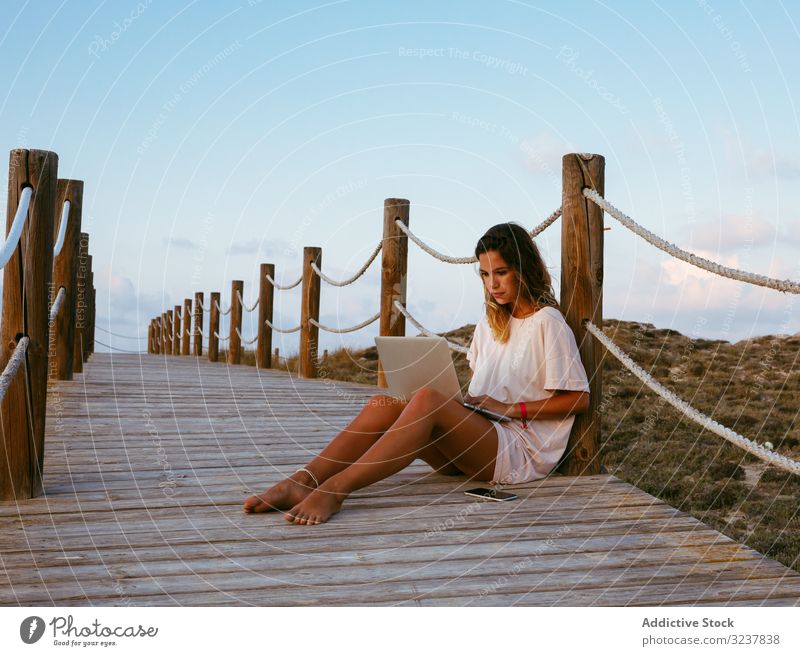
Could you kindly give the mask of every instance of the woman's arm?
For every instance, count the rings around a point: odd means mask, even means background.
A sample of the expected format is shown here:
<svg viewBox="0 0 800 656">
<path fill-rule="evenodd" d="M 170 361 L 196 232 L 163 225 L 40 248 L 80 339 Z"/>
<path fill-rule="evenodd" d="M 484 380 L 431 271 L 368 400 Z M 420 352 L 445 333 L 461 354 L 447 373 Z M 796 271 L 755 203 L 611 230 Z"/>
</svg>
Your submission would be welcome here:
<svg viewBox="0 0 800 656">
<path fill-rule="evenodd" d="M 528 420 L 539 419 L 562 419 L 574 414 L 584 413 L 589 408 L 589 393 L 584 392 L 561 390 L 555 390 L 553 395 L 549 398 L 537 401 L 525 401 Z M 474 397 L 468 395 L 463 398 L 466 402 L 474 404 L 508 417 L 518 419 L 522 417 L 521 409 L 518 403 L 506 404 L 485 395 Z"/>
</svg>

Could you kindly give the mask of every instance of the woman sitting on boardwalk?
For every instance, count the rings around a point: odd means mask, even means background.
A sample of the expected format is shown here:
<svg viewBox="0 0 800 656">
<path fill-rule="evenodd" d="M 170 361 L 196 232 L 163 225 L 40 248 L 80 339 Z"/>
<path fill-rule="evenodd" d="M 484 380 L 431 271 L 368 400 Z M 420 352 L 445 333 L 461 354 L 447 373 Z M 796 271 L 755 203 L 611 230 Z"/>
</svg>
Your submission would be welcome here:
<svg viewBox="0 0 800 656">
<path fill-rule="evenodd" d="M 552 289 L 550 276 L 537 248 L 527 231 L 516 223 L 494 225 L 479 241 L 475 252 L 484 286 L 486 313 L 476 327 L 467 358 L 473 374 L 466 400 L 515 419 L 508 422 L 494 422 L 429 388 L 419 389 L 407 403 L 382 394 L 372 397 L 355 419 L 304 467 L 260 495 L 250 496 L 244 503 L 245 512 L 286 511 L 286 520 L 300 524 L 320 524 L 339 511 L 348 494 L 395 474 L 420 457 L 439 473 L 507 484 L 528 482 L 548 475 L 565 450 L 575 414 L 588 409 L 588 384 L 573 334 L 559 310 Z"/>
</svg>

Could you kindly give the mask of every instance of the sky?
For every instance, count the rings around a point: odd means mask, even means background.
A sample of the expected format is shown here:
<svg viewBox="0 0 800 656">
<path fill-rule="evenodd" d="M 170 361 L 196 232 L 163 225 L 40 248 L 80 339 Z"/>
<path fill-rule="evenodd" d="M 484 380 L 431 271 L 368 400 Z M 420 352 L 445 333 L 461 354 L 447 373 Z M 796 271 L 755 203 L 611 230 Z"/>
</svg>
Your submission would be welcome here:
<svg viewBox="0 0 800 656">
<path fill-rule="evenodd" d="M 298 279 L 303 246 L 321 246 L 324 273 L 341 280 L 358 270 L 381 238 L 384 198 L 409 198 L 411 230 L 447 255 L 468 256 L 487 227 L 510 219 L 532 228 L 561 204 L 561 160 L 567 152 L 595 153 L 605 157 L 605 197 L 642 226 L 687 250 L 731 267 L 800 281 L 800 123 L 798 119 L 800 4 L 795 2 L 649 1 L 497 2 L 220 2 L 187 1 L 93 2 L 39 0 L 0 4 L 0 152 L 22 147 L 52 150 L 59 154 L 59 177 L 84 180 L 83 227 L 90 235 L 97 293 L 97 349 L 143 350 L 149 320 L 200 291 L 219 291 L 227 308 L 232 279 L 244 279 L 244 301 L 250 306 L 257 296 L 259 263 L 274 262 L 279 283 Z M 789 295 L 721 278 L 672 259 L 606 216 L 603 317 L 647 322 L 695 337 L 732 340 L 800 332 L 800 312 Z M 474 266 L 441 263 L 409 244 L 407 308 L 429 330 L 441 332 L 475 322 L 482 311 L 483 294 Z M 323 284 L 320 322 L 346 328 L 376 313 L 379 305 L 380 260 L 357 282 L 342 289 Z M 275 325 L 292 328 L 300 322 L 298 289 L 275 293 Z M 559 291 L 560 222 L 536 238 Z M 378 323 L 352 334 L 320 336 L 321 348 L 371 345 Z M 284 355 L 298 350 L 298 335 L 274 338 Z M 245 315 L 244 339 L 255 336 L 256 313 Z"/>
</svg>

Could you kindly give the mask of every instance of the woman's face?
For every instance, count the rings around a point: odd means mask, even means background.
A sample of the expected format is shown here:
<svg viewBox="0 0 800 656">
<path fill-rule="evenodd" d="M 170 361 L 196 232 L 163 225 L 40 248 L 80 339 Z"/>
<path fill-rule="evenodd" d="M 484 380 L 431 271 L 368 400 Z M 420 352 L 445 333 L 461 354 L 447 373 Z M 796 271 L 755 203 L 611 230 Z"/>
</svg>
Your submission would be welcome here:
<svg viewBox="0 0 800 656">
<path fill-rule="evenodd" d="M 506 262 L 498 251 L 488 251 L 479 255 L 478 259 L 479 265 L 479 272 L 486 290 L 498 304 L 516 303 L 518 295 L 519 286 L 516 274 Z"/>
</svg>

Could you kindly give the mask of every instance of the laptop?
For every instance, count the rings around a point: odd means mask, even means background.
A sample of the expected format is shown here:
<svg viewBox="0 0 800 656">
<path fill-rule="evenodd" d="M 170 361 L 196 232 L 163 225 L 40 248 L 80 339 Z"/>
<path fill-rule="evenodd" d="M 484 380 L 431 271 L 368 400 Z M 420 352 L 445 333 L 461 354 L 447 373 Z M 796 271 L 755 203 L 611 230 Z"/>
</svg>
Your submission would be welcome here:
<svg viewBox="0 0 800 656">
<path fill-rule="evenodd" d="M 446 339 L 442 337 L 379 337 L 375 338 L 378 353 L 390 393 L 404 400 L 409 399 L 419 388 L 430 387 L 470 409 L 486 417 L 496 421 L 510 421 L 510 418 L 469 403 L 464 402 L 454 365 Z"/>
</svg>

